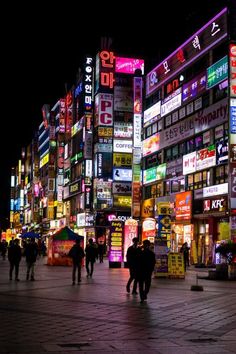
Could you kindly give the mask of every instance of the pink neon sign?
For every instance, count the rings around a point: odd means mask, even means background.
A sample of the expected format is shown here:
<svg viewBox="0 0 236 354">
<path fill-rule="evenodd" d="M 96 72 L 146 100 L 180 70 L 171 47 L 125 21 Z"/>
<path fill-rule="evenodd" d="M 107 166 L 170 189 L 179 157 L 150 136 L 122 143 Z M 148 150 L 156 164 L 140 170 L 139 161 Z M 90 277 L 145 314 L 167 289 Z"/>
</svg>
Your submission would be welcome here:
<svg viewBox="0 0 236 354">
<path fill-rule="evenodd" d="M 120 57 L 116 57 L 116 64 L 115 71 L 118 73 L 134 74 L 136 69 L 140 69 L 143 75 L 144 73 L 144 60 L 140 59 L 124 58 Z"/>
</svg>

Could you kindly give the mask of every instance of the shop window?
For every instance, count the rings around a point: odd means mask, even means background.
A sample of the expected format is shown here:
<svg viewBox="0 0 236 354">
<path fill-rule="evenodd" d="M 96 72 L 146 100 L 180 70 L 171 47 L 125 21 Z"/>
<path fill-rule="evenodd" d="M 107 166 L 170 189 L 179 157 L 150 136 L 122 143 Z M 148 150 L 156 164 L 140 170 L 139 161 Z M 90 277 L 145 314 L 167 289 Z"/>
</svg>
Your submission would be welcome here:
<svg viewBox="0 0 236 354">
<path fill-rule="evenodd" d="M 178 180 L 176 181 L 171 181 L 171 189 L 172 193 L 178 193 L 180 191 L 179 188 L 180 190 L 179 185 L 179 181 Z"/>
<path fill-rule="evenodd" d="M 196 149 L 201 149 L 203 146 L 203 136 L 201 135 L 196 137 L 195 138 L 195 145 Z"/>
<path fill-rule="evenodd" d="M 195 143 L 194 139 L 191 139 L 187 141 L 186 144 L 186 149 L 188 153 L 195 151 Z"/>
<path fill-rule="evenodd" d="M 191 174 L 187 176 L 187 190 L 193 190 L 194 188 L 194 176 L 195 175 Z"/>
<path fill-rule="evenodd" d="M 166 161 L 170 161 L 172 158 L 172 149 L 170 148 L 166 150 Z"/>
<path fill-rule="evenodd" d="M 179 145 L 179 155 L 182 156 L 186 154 L 185 143 L 185 142 L 181 143 Z"/>
<path fill-rule="evenodd" d="M 166 181 L 165 184 L 165 195 L 170 195 L 170 181 Z"/>
<path fill-rule="evenodd" d="M 199 189 L 203 187 L 202 178 L 202 172 L 197 172 L 199 173 L 195 173 L 194 176 L 194 189 Z"/>
<path fill-rule="evenodd" d="M 157 123 L 154 123 L 152 127 L 152 134 L 153 134 L 157 132 Z"/>
<path fill-rule="evenodd" d="M 180 146 L 176 145 L 172 148 L 172 155 L 174 159 L 178 157 L 179 153 L 179 147 Z"/>
<path fill-rule="evenodd" d="M 217 166 L 215 170 L 215 184 L 221 184 L 227 182 L 228 178 L 228 165 L 220 165 L 222 166 Z"/>
</svg>

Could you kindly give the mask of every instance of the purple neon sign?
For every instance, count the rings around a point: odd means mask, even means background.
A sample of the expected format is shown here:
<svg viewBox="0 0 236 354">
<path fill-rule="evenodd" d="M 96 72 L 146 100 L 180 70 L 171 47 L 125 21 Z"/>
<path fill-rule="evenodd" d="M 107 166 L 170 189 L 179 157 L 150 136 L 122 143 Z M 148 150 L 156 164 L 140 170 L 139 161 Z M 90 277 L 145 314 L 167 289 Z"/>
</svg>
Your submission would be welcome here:
<svg viewBox="0 0 236 354">
<path fill-rule="evenodd" d="M 171 54 L 159 64 L 150 72 L 147 74 L 146 81 L 146 96 L 148 96 L 155 91 L 167 81 L 171 79 L 175 75 L 193 62 L 205 53 L 211 48 L 224 39 L 227 35 L 227 8 L 225 8 L 193 35 Z"/>
<path fill-rule="evenodd" d="M 109 252 L 108 259 L 109 257 L 109 262 L 122 262 L 123 260 L 123 221 L 116 219 L 115 219 L 111 221 L 110 231 L 109 248 Z"/>
</svg>

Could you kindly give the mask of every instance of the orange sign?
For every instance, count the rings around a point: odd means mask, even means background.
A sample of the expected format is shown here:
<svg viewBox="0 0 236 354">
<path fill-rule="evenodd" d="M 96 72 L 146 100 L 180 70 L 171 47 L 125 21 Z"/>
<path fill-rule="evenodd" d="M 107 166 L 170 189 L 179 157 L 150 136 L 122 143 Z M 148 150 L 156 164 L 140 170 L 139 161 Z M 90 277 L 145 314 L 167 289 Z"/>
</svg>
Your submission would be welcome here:
<svg viewBox="0 0 236 354">
<path fill-rule="evenodd" d="M 176 194 L 176 220 L 187 220 L 191 219 L 192 211 L 192 192 L 190 191 L 186 192 L 184 192 L 182 193 Z"/>
</svg>

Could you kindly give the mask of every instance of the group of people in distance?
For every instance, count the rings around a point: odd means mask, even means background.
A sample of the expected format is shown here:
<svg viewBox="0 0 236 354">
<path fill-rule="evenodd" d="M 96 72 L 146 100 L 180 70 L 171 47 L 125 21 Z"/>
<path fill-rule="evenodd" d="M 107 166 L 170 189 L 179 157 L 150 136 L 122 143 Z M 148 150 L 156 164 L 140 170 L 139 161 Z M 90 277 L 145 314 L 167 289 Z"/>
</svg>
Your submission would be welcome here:
<svg viewBox="0 0 236 354">
<path fill-rule="evenodd" d="M 139 241 L 136 237 L 132 239 L 133 244 L 128 248 L 127 253 L 127 263 L 129 268 L 130 276 L 127 283 L 126 288 L 127 292 L 130 293 L 130 288 L 133 281 L 132 294 L 137 294 L 137 285 L 139 288 L 140 302 L 142 303 L 147 299 L 147 295 L 149 292 L 151 284 L 152 276 L 156 261 L 154 252 L 150 249 L 151 243 L 148 239 L 144 240 L 142 247 L 139 247 Z"/>
</svg>

